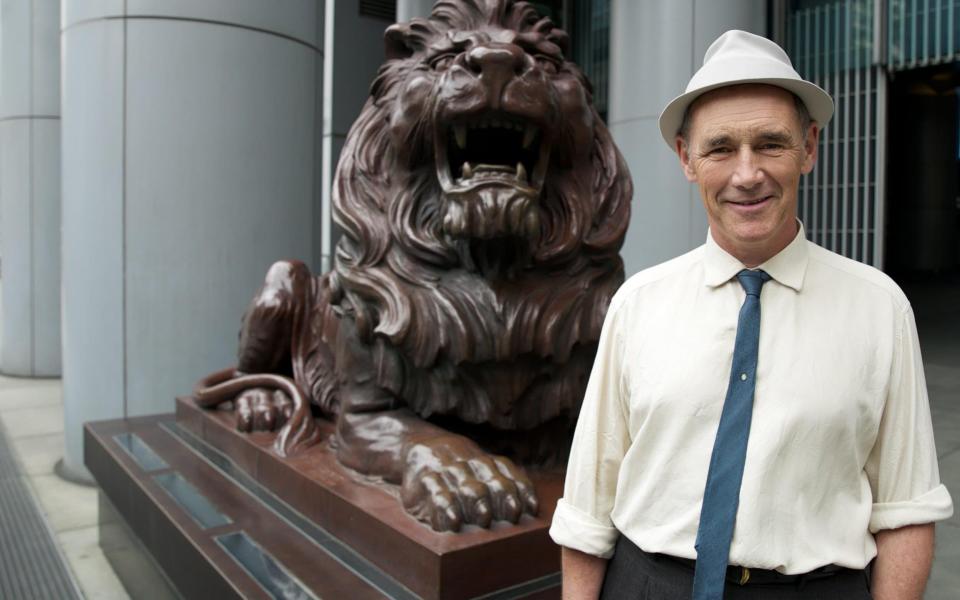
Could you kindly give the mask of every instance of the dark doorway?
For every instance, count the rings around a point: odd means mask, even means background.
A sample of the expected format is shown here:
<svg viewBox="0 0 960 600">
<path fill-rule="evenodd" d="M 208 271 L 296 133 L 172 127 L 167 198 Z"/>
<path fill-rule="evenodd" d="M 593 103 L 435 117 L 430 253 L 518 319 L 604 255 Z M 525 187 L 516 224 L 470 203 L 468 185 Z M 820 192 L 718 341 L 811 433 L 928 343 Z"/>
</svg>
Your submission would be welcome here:
<svg viewBox="0 0 960 600">
<path fill-rule="evenodd" d="M 960 275 L 960 215 L 958 195 L 960 176 L 960 149 L 958 145 L 958 102 L 957 89 L 960 84 L 960 66 L 954 64 L 897 72 L 889 86 L 886 251 L 885 270 L 901 283 L 958 280 Z"/>
</svg>

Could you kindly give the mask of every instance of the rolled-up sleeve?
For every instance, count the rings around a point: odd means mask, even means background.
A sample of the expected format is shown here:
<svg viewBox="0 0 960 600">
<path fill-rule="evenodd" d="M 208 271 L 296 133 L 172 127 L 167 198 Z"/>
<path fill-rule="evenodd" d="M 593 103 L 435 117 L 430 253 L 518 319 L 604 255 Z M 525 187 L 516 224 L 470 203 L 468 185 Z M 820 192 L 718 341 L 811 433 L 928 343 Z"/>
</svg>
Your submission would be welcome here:
<svg viewBox="0 0 960 600">
<path fill-rule="evenodd" d="M 557 544 L 604 558 L 610 558 L 619 535 L 610 518 L 616 495 L 616 487 L 621 463 L 630 443 L 626 417 L 626 393 L 623 385 L 622 360 L 623 351 L 621 334 L 623 305 L 615 298 L 606 317 L 595 360 L 577 424 L 566 473 L 564 496 L 559 501 L 553 517 L 550 535 Z"/>
<path fill-rule="evenodd" d="M 901 315 L 892 363 L 890 383 L 876 442 L 865 467 L 873 496 L 873 505 L 869 526 L 872 533 L 882 530 L 932 522 L 949 518 L 953 512 L 953 504 L 949 493 L 940 480 L 929 404 L 918 337 L 913 312 L 908 306 Z"/>
</svg>

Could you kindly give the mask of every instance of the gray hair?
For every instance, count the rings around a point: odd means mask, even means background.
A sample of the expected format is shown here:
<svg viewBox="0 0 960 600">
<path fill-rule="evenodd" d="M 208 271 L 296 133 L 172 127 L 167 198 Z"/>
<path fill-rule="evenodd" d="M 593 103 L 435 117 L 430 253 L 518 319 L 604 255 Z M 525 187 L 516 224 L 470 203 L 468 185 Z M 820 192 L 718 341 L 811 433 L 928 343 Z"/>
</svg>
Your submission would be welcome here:
<svg viewBox="0 0 960 600">
<path fill-rule="evenodd" d="M 801 128 L 804 135 L 813 121 L 812 117 L 805 103 L 795 94 L 790 92 L 793 99 L 796 112 Z M 691 109 L 697 102 L 701 98 L 697 98 L 687 106 L 678 133 L 685 143 L 689 143 L 689 131 L 691 119 Z"/>
</svg>

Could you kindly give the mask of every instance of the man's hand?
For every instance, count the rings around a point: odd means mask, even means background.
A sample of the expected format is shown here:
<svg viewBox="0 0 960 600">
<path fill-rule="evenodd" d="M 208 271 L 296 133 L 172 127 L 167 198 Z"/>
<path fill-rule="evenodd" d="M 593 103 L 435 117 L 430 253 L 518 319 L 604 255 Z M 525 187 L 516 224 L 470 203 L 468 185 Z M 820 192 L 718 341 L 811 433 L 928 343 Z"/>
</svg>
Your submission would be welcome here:
<svg viewBox="0 0 960 600">
<path fill-rule="evenodd" d="M 872 595 L 875 600 L 921 600 L 932 563 L 934 544 L 934 523 L 902 527 L 898 529 L 880 531 L 875 535 L 878 552 L 873 568 L 872 585 Z"/>
<path fill-rule="evenodd" d="M 593 600 L 599 597 L 601 590 L 607 566 L 607 560 L 562 546 L 562 600 Z"/>
</svg>

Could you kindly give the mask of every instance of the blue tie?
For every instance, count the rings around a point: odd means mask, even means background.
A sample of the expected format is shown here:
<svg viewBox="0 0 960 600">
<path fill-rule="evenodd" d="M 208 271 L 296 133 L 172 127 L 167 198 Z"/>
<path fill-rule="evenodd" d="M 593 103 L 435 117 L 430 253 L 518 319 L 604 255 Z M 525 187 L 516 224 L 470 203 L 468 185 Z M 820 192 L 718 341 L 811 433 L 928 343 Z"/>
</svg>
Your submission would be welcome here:
<svg viewBox="0 0 960 600">
<path fill-rule="evenodd" d="M 737 277 L 746 294 L 739 316 L 729 384 L 712 453 L 705 489 L 696 541 L 697 559 L 694 579 L 693 600 L 722 600 L 730 547 L 738 505 L 753 406 L 760 328 L 760 295 L 763 284 L 771 278 L 767 273 L 757 270 L 741 270 Z"/>
</svg>

